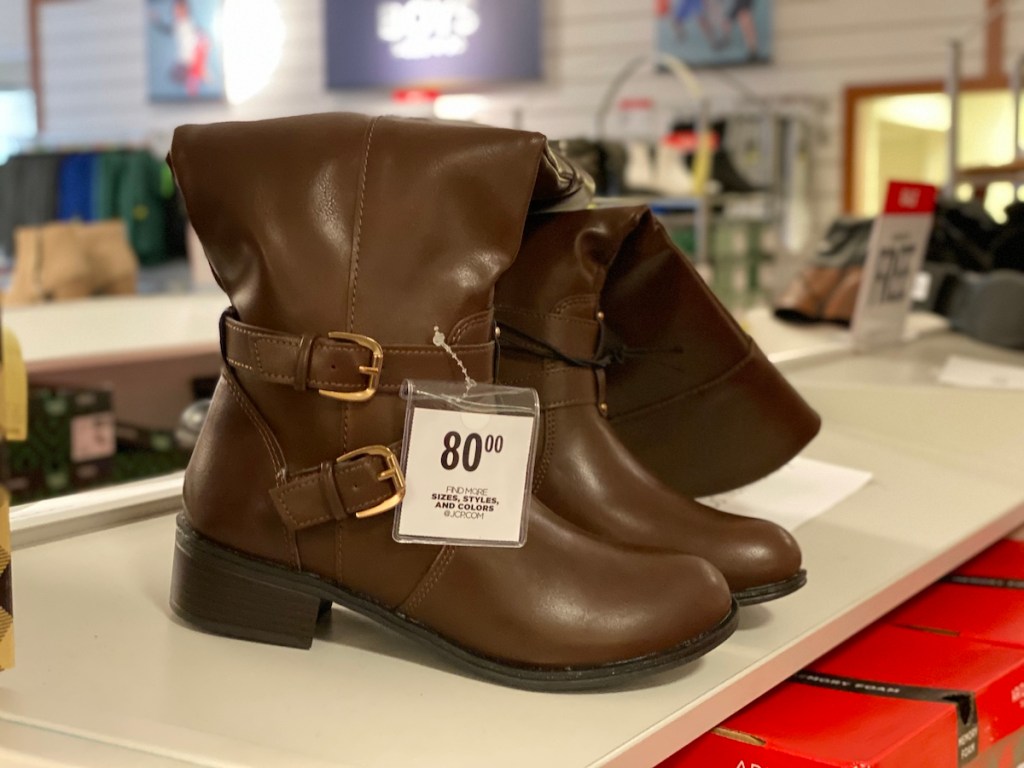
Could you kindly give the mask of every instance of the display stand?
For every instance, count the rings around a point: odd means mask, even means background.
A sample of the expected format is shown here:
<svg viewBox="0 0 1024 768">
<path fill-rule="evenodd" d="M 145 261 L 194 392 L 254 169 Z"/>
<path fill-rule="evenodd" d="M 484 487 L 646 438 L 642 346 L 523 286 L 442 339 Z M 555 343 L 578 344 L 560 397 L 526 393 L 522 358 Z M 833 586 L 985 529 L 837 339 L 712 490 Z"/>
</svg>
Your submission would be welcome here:
<svg viewBox="0 0 1024 768">
<path fill-rule="evenodd" d="M 797 530 L 810 578 L 806 589 L 779 601 L 743 610 L 739 630 L 728 642 L 691 666 L 624 691 L 550 695 L 512 690 L 464 676 L 429 651 L 339 608 L 320 630 L 310 652 L 217 638 L 185 627 L 172 617 L 167 605 L 174 522 L 170 513 L 91 533 L 40 535 L 33 546 L 16 546 L 19 649 L 18 668 L 0 676 L 0 728 L 22 733 L 29 752 L 61 762 L 69 733 L 91 749 L 109 748 L 104 765 L 162 765 L 168 758 L 201 765 L 489 767 L 514 766 L 652 766 L 1024 521 L 1024 393 L 959 390 L 936 384 L 937 370 L 950 353 L 1019 364 L 1022 355 L 985 346 L 941 331 L 907 345 L 864 355 L 841 352 L 796 356 L 782 368 L 823 417 L 824 428 L 805 455 L 873 472 L 874 479 L 866 488 Z M 16 537 L 31 536 L 31 515 L 19 517 Z"/>
<path fill-rule="evenodd" d="M 216 375 L 220 367 L 218 319 L 229 301 L 220 290 L 210 290 L 196 293 L 93 298 L 85 300 L 42 304 L 5 310 L 4 319 L 18 337 L 25 355 L 27 369 L 32 383 L 59 384 L 77 387 L 111 388 L 116 391 L 115 410 L 120 421 L 163 429 L 175 425 L 181 412 L 193 399 L 191 380 Z"/>
</svg>

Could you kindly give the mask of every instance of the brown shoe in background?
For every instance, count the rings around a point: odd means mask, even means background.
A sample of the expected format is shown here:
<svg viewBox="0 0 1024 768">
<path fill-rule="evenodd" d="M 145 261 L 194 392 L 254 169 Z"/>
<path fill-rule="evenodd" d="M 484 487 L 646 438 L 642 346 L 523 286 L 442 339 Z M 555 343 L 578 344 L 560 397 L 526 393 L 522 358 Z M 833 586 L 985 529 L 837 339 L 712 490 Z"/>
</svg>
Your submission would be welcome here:
<svg viewBox="0 0 1024 768">
<path fill-rule="evenodd" d="M 676 553 L 638 550 L 610 543 L 580 530 L 533 499 L 526 544 L 517 550 L 399 543 L 392 538 L 393 508 L 402 498 L 402 475 L 396 459 L 406 409 L 398 391 L 405 378 L 462 381 L 462 372 L 446 352 L 430 343 L 437 325 L 476 382 L 493 381 L 493 292 L 495 282 L 516 257 L 528 208 L 555 206 L 580 193 L 586 181 L 553 155 L 540 134 L 476 126 L 334 113 L 276 120 L 179 127 L 170 157 L 192 221 L 219 281 L 233 303 L 222 324 L 225 367 L 185 477 L 184 512 L 179 522 L 170 605 L 185 620 L 218 634 L 302 647 L 311 645 L 318 616 L 337 602 L 433 647 L 474 674 L 517 687 L 556 690 L 613 685 L 691 661 L 722 642 L 735 629 L 735 610 L 723 575 L 703 559 Z M 379 344 L 379 371 L 368 366 Z"/>
<path fill-rule="evenodd" d="M 806 582 L 799 547 L 787 531 L 767 521 L 725 513 L 678 494 L 641 465 L 620 441 L 605 416 L 605 370 L 609 363 L 602 345 L 603 315 L 600 297 L 609 270 L 620 253 L 632 247 L 631 239 L 651 214 L 645 207 L 612 208 L 530 216 L 516 263 L 498 280 L 495 297 L 496 315 L 501 330 L 498 377 L 500 383 L 537 389 L 542 408 L 533 490 L 539 500 L 578 526 L 613 541 L 651 548 L 661 547 L 705 558 L 723 573 L 740 605 L 764 602 L 792 593 Z M 665 423 L 647 433 L 647 440 L 657 446 L 674 425 Z M 697 450 L 707 438 L 694 434 L 687 436 Z M 685 349 L 674 364 L 686 366 Z"/>
</svg>

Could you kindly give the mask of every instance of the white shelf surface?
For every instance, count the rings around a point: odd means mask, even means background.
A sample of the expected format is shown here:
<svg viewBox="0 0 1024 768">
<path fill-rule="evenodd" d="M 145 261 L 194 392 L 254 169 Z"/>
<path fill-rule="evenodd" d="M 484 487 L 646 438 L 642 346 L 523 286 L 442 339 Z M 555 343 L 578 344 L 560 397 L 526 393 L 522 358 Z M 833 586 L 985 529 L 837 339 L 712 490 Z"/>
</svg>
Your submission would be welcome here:
<svg viewBox="0 0 1024 768">
<path fill-rule="evenodd" d="M 985 392 L 951 389 L 934 383 L 944 357 L 959 354 L 1024 365 L 1024 355 L 988 348 L 951 334 L 936 334 L 908 346 L 869 355 L 807 357 L 789 368 L 791 379 L 822 414 L 826 426 L 805 455 L 873 472 L 869 486 L 797 531 L 811 580 L 805 589 L 781 601 L 742 610 L 740 631 L 724 645 L 688 667 L 627 691 L 575 694 L 542 694 L 511 690 L 463 676 L 428 651 L 346 611 L 336 610 L 309 652 L 279 648 L 200 634 L 175 621 L 167 606 L 174 517 L 167 514 L 108 529 L 15 547 L 17 667 L 0 675 L 0 727 L 16 727 L 37 737 L 30 752 L 67 764 L 59 750 L 65 733 L 112 749 L 109 765 L 143 765 L 142 757 L 205 765 L 382 767 L 651 766 L 1024 521 L 1024 392 Z"/>
<path fill-rule="evenodd" d="M 20 343 L 30 374 L 126 363 L 132 363 L 218 352 L 218 319 L 229 302 L 225 295 L 217 289 L 195 293 L 106 297 L 3 309 L 3 323 L 13 329 Z"/>
</svg>

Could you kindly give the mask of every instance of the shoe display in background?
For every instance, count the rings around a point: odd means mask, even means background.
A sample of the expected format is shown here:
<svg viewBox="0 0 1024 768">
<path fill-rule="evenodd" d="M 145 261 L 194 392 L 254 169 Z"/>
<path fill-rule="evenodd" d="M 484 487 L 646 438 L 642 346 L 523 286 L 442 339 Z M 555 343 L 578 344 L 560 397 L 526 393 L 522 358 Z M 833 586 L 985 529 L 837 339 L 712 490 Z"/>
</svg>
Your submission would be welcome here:
<svg viewBox="0 0 1024 768">
<path fill-rule="evenodd" d="M 613 197 L 625 194 L 627 186 L 626 181 L 627 151 L 625 146 L 620 143 L 611 141 L 598 141 L 582 138 L 569 138 L 552 142 L 553 147 L 564 157 L 589 174 L 594 181 L 596 195 Z"/>
<path fill-rule="evenodd" d="M 771 522 L 721 512 L 678 494 L 643 467 L 624 447 L 609 424 L 605 369 L 616 350 L 606 345 L 601 294 L 609 269 L 618 255 L 631 247 L 631 236 L 651 214 L 646 207 L 610 208 L 530 216 L 517 260 L 498 281 L 495 294 L 496 316 L 500 331 L 498 382 L 537 390 L 542 408 L 534 483 L 536 497 L 576 525 L 612 541 L 650 548 L 663 548 L 704 557 L 723 573 L 739 605 L 746 605 L 776 599 L 799 589 L 805 582 L 800 550 L 790 534 Z M 666 422 L 647 434 L 647 441 L 657 446 L 676 425 Z M 676 365 L 685 365 L 685 346 L 671 353 Z M 706 435 L 690 434 L 693 447 L 705 443 Z M 705 326 L 702 318 L 694 318 L 698 328 Z"/>
<path fill-rule="evenodd" d="M 733 159 L 726 139 L 728 128 L 728 121 L 718 120 L 711 123 L 710 130 L 713 149 L 711 160 L 710 179 L 717 182 L 719 192 L 727 193 L 747 193 L 761 191 L 765 188 L 753 183 L 739 169 Z M 677 134 L 694 134 L 696 128 L 694 122 L 682 121 L 673 125 L 673 132 Z M 685 156 L 685 162 L 692 170 L 696 155 L 688 152 Z"/>
<path fill-rule="evenodd" d="M 704 559 L 665 551 L 642 551 L 597 539 L 532 499 L 527 542 L 519 549 L 400 544 L 392 538 L 393 509 L 403 498 L 403 479 L 395 456 L 406 408 L 397 391 L 405 379 L 492 382 L 494 356 L 493 289 L 515 258 L 528 211 L 585 201 L 590 181 L 552 152 L 541 134 L 463 124 L 331 113 L 297 118 L 181 127 L 176 131 L 170 158 L 193 224 L 232 307 L 221 324 L 225 366 L 186 474 L 174 559 L 170 605 L 187 622 L 219 634 L 300 647 L 312 644 L 317 620 L 333 602 L 355 610 L 439 651 L 461 669 L 504 684 L 547 691 L 616 685 L 694 660 L 725 640 L 736 627 L 736 611 L 725 578 Z M 431 339 L 438 328 L 466 371 Z"/>
<path fill-rule="evenodd" d="M 137 257 L 129 244 L 124 223 L 117 219 L 97 222 L 55 222 L 33 227 L 20 227 L 15 232 L 16 249 L 14 270 L 9 291 L 4 295 L 4 303 L 11 306 L 84 298 L 91 296 L 132 294 L 136 292 L 139 267 Z"/>
<path fill-rule="evenodd" d="M 841 218 L 832 222 L 812 261 L 801 270 L 775 300 L 774 313 L 780 319 L 795 322 L 827 321 L 848 325 L 851 321 L 860 284 L 860 277 L 867 255 L 873 220 L 869 218 Z"/>
</svg>

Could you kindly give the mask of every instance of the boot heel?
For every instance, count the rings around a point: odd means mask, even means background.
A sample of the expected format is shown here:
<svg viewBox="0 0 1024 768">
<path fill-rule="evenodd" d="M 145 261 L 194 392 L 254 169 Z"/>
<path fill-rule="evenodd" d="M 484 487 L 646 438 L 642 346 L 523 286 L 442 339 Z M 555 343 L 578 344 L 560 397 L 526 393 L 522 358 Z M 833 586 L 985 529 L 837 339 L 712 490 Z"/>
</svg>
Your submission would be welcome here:
<svg viewBox="0 0 1024 768">
<path fill-rule="evenodd" d="M 170 606 L 178 616 L 203 629 L 217 634 L 290 647 L 310 648 L 318 618 L 328 612 L 332 603 L 311 594 L 270 582 L 254 568 L 216 554 L 212 543 L 197 541 L 196 537 L 179 529 L 175 549 L 170 595 Z"/>
</svg>

